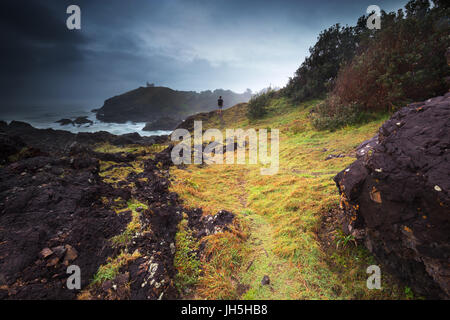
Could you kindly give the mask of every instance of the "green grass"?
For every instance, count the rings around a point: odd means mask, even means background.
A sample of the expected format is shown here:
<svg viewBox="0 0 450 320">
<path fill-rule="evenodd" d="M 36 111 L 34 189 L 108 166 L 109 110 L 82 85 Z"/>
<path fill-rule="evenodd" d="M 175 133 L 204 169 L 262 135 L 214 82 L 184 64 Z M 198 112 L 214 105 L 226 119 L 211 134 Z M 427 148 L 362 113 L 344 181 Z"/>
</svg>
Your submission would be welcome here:
<svg viewBox="0 0 450 320">
<path fill-rule="evenodd" d="M 150 153 L 158 152 L 163 150 L 166 146 L 164 145 L 156 144 L 149 146 L 134 145 L 118 146 L 113 145 L 109 143 L 102 143 L 95 146 L 94 151 L 104 153 L 129 153 L 138 154 L 143 152 Z"/>
<path fill-rule="evenodd" d="M 267 114 L 261 119 L 250 122 L 245 116 L 247 106 L 241 105 L 225 110 L 222 123 L 215 114 L 211 120 L 203 124 L 203 128 L 271 128 L 280 130 L 280 168 L 278 174 L 271 176 L 261 176 L 259 165 L 213 165 L 202 167 L 189 165 L 186 170 L 175 168 L 170 169 L 174 180 L 171 188 L 180 195 L 187 207 L 202 207 L 205 213 L 215 213 L 223 208 L 238 214 L 244 237 L 231 243 L 228 234 L 211 236 L 222 239 L 215 242 L 211 260 L 220 257 L 217 263 L 205 263 L 202 267 L 210 270 L 208 281 L 199 281 L 197 287 L 197 298 L 223 299 L 232 298 L 259 299 L 390 299 L 405 298 L 404 291 L 388 280 L 381 290 L 367 290 L 366 285 L 366 269 L 374 260 L 365 248 L 353 245 L 352 239 L 335 235 L 338 246 L 332 255 L 324 250 L 317 239 L 322 213 L 339 205 L 339 195 L 332 177 L 352 162 L 355 147 L 375 134 L 385 118 L 370 122 L 360 126 L 348 126 L 332 132 L 315 130 L 310 123 L 309 112 L 319 101 L 311 101 L 294 106 L 285 99 L 274 99 L 267 109 Z M 328 154 L 347 154 L 349 157 L 325 160 Z M 267 274 L 271 280 L 271 286 L 261 286 L 261 278 Z M 238 288 L 243 285 L 249 289 L 239 295 Z M 234 254 L 239 257 L 238 264 L 230 257 Z"/>
<path fill-rule="evenodd" d="M 192 232 L 188 227 L 188 223 L 186 215 L 185 215 L 179 224 L 175 242 L 176 244 L 176 249 L 174 261 L 175 268 L 177 269 L 177 274 L 175 280 L 175 284 L 180 293 L 182 293 L 191 287 L 196 285 L 201 271 L 201 264 L 199 259 L 196 254 L 199 244 L 193 236 Z"/>
<path fill-rule="evenodd" d="M 111 238 L 112 245 L 117 247 L 129 245 L 134 235 L 141 230 L 140 217 L 139 219 L 140 213 L 136 209 L 141 208 L 144 210 L 148 209 L 147 204 L 140 202 L 133 198 L 127 202 L 127 207 L 116 210 L 118 214 L 122 213 L 122 212 L 131 210 L 131 215 L 132 219 L 128 224 L 124 232 Z"/>
<path fill-rule="evenodd" d="M 108 280 L 113 280 L 119 272 L 120 268 L 128 263 L 133 260 L 137 259 L 141 254 L 136 250 L 133 254 L 122 252 L 115 258 L 109 258 L 106 264 L 100 266 L 91 283 L 93 285 L 100 284 Z"/>
</svg>

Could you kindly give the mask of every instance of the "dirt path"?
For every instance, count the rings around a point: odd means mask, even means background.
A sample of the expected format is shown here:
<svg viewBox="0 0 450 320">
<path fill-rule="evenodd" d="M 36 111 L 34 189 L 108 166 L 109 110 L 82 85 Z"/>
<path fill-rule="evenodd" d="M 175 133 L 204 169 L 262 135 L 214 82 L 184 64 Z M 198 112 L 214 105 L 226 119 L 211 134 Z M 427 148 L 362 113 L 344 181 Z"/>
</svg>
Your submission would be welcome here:
<svg viewBox="0 0 450 320">
<path fill-rule="evenodd" d="M 240 279 L 242 283 L 251 287 L 242 298 L 255 299 L 286 299 L 293 298 L 294 293 L 298 291 L 299 284 L 292 281 L 297 270 L 287 261 L 277 256 L 273 251 L 274 247 L 274 226 L 264 217 L 255 213 L 250 213 L 245 218 L 249 223 L 251 229 L 251 233 L 248 242 L 251 249 L 251 253 L 246 259 L 243 270 L 241 270 Z M 264 276 L 269 276 L 270 284 L 263 285 L 262 282 Z"/>
</svg>

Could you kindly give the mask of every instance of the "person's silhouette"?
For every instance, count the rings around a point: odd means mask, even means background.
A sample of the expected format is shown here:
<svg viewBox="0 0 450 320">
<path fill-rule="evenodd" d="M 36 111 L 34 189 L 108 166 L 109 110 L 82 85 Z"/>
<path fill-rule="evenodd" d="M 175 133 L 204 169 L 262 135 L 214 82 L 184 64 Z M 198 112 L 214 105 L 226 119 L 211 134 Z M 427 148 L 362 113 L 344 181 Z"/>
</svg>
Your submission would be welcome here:
<svg viewBox="0 0 450 320">
<path fill-rule="evenodd" d="M 218 103 L 218 113 L 221 114 L 222 112 L 223 105 L 223 101 L 222 96 L 219 96 Z"/>
</svg>

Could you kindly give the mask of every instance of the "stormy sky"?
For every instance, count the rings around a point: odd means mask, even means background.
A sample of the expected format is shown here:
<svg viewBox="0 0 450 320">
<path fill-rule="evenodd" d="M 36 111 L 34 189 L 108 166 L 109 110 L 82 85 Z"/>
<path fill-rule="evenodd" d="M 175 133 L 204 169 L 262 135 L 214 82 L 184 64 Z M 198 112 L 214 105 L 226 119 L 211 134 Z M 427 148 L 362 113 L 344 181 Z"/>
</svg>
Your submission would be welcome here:
<svg viewBox="0 0 450 320">
<path fill-rule="evenodd" d="M 332 1 L 281 0 L 273 1 L 219 0 L 110 0 L 106 1 L 94 0 L 2 0 L 0 6 L 1 57 L 0 62 L 0 111 L 39 107 L 91 109 L 101 107 L 105 99 L 144 85 L 148 82 L 181 90 L 193 90 L 198 91 L 221 88 L 242 92 L 247 88 L 256 91 L 268 86 L 283 86 L 308 54 L 309 47 L 313 46 L 320 31 L 336 23 L 354 25 L 358 17 L 364 14 L 369 5 L 376 4 L 386 11 L 393 11 L 404 6 L 407 1 L 338 0 Z M 68 30 L 66 26 L 66 7 L 75 3 L 81 7 L 81 30 Z"/>
</svg>

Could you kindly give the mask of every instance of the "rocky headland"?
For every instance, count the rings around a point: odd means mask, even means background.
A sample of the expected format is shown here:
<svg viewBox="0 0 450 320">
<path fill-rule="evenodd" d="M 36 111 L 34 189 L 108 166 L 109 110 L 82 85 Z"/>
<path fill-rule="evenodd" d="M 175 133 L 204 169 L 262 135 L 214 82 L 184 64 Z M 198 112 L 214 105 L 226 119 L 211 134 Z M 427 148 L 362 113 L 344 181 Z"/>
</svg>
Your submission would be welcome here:
<svg viewBox="0 0 450 320">
<path fill-rule="evenodd" d="M 124 123 L 128 121 L 137 122 L 148 122 L 147 130 L 171 130 L 175 128 L 177 124 L 187 117 L 198 112 L 202 112 L 214 110 L 217 106 L 217 100 L 220 95 L 224 100 L 224 108 L 230 107 L 241 102 L 247 102 L 251 97 L 251 91 L 247 91 L 241 94 L 235 93 L 229 90 L 218 89 L 213 91 L 203 91 L 199 93 L 192 91 L 181 91 L 175 90 L 165 87 L 142 87 L 114 97 L 106 100 L 101 108 L 93 110 L 96 114 L 97 119 L 105 122 Z"/>
</svg>

